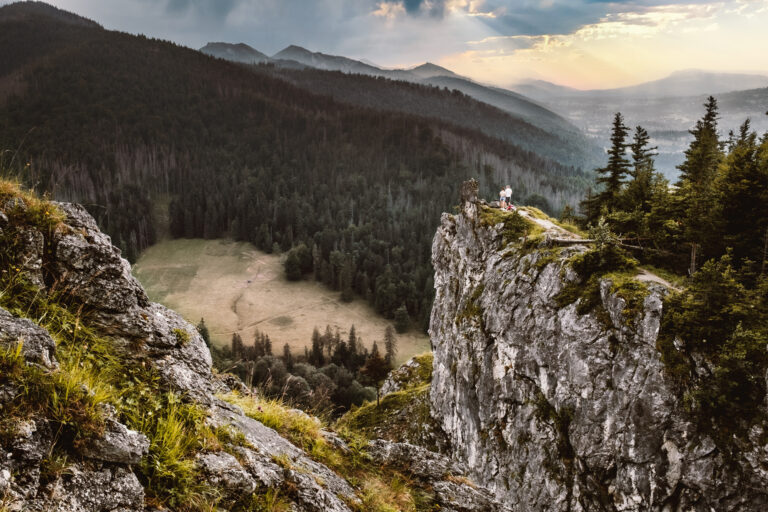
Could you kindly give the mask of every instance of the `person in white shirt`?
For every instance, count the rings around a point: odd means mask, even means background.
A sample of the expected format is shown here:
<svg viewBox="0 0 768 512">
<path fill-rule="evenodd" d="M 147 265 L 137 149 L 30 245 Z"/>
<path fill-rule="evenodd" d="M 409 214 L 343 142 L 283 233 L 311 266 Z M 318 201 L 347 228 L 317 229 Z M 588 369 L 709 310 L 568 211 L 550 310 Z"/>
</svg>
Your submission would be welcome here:
<svg viewBox="0 0 768 512">
<path fill-rule="evenodd" d="M 511 200 L 512 194 L 512 190 L 510 185 L 507 185 L 507 186 L 504 192 L 505 192 L 506 202 L 507 207 L 511 206 L 512 205 Z"/>
<path fill-rule="evenodd" d="M 505 210 L 506 205 L 505 200 L 506 202 L 506 191 L 502 188 L 499 193 L 499 199 L 500 207 Z"/>
</svg>

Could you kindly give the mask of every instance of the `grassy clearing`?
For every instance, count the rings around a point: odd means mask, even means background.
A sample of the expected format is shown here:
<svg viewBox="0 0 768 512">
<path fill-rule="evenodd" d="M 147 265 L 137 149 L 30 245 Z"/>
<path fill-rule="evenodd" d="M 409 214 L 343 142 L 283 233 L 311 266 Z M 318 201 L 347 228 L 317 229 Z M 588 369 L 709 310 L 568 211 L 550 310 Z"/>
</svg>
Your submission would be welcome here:
<svg viewBox="0 0 768 512">
<path fill-rule="evenodd" d="M 346 338 L 351 325 L 355 325 L 356 331 L 369 349 L 375 340 L 382 340 L 386 327 L 392 323 L 379 315 L 364 301 L 342 302 L 339 293 L 328 289 L 321 284 L 310 280 L 290 281 L 285 279 L 280 256 L 259 251 L 249 244 L 220 240 L 185 240 L 164 241 L 146 250 L 133 267 L 134 273 L 144 286 L 151 299 L 174 309 L 195 324 L 204 316 L 214 344 L 218 346 L 228 345 L 235 331 L 247 342 L 252 342 L 256 330 L 269 335 L 278 351 L 286 342 L 294 354 L 302 354 L 305 346 L 310 345 L 313 328 L 317 326 L 322 333 L 326 325 L 339 329 L 342 338 Z M 397 364 L 430 349 L 429 338 L 421 332 L 412 330 L 398 335 Z"/>
<path fill-rule="evenodd" d="M 539 209 L 535 207 L 526 206 L 519 209 L 527 212 L 537 219 L 548 221 L 565 230 L 584 238 L 588 238 L 588 233 L 572 223 L 563 222 L 549 216 Z"/>
</svg>

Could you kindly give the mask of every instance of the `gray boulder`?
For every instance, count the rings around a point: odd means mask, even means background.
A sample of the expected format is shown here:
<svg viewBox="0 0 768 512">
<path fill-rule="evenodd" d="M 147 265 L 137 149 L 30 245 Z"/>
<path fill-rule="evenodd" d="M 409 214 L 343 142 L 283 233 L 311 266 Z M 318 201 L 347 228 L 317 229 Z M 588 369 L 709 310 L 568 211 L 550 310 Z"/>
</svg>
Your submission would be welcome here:
<svg viewBox="0 0 768 512">
<path fill-rule="evenodd" d="M 417 477 L 431 481 L 440 480 L 451 475 L 463 475 L 466 471 L 463 465 L 445 456 L 415 445 L 407 443 L 398 443 L 377 439 L 368 444 L 368 454 L 378 463 L 395 467 L 410 473 Z"/>
<path fill-rule="evenodd" d="M 17 318 L 4 309 L 0 307 L 0 346 L 7 347 L 22 343 L 22 355 L 28 363 L 37 364 L 49 369 L 59 368 L 55 356 L 55 342 L 45 330 L 28 320 Z"/>
<path fill-rule="evenodd" d="M 217 452 L 213 453 L 206 453 L 198 455 L 197 460 L 197 464 L 208 478 L 210 483 L 231 493 L 251 493 L 255 491 L 258 486 L 255 480 L 251 476 L 243 467 L 234 456 L 224 452 Z"/>
<path fill-rule="evenodd" d="M 113 246 L 109 237 L 100 231 L 94 220 L 82 206 L 69 203 L 57 203 L 58 208 L 66 214 L 66 224 L 70 227 L 56 235 L 56 248 L 54 265 L 60 287 L 95 309 L 117 312 L 124 312 L 134 306 L 149 306 L 149 301 L 142 287 L 132 275 L 130 264 L 120 256 L 120 250 Z"/>
<path fill-rule="evenodd" d="M 100 469 L 87 469 L 81 465 L 76 464 L 69 467 L 67 472 L 51 484 L 34 499 L 29 501 L 23 510 L 33 512 L 140 512 L 144 511 L 144 490 L 134 473 L 122 467 L 111 468 L 106 466 Z"/>
<path fill-rule="evenodd" d="M 96 460 L 129 465 L 138 464 L 143 456 L 147 454 L 150 444 L 145 435 L 130 429 L 110 417 L 107 422 L 103 436 L 89 440 L 81 450 L 83 456 Z"/>
</svg>

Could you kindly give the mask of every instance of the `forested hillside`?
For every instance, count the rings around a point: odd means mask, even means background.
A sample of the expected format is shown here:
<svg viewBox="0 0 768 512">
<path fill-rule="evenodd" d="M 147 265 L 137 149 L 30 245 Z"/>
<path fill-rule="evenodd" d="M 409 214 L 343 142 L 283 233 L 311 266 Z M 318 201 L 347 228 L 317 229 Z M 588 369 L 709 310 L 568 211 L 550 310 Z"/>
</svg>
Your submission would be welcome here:
<svg viewBox="0 0 768 512">
<path fill-rule="evenodd" d="M 596 157 L 599 150 L 568 121 L 528 101 L 522 101 L 511 93 L 504 94 L 459 78 L 444 77 L 428 78 L 425 83 L 400 81 L 365 75 L 315 69 L 290 69 L 265 64 L 259 69 L 307 90 L 332 97 L 340 101 L 359 106 L 401 112 L 441 120 L 507 141 L 566 166 L 588 168 L 600 162 Z M 524 117 L 512 115 L 509 111 L 524 111 L 528 114 Z M 489 100 L 485 102 L 472 98 L 483 95 Z M 471 96 L 462 92 L 461 87 L 473 92 Z"/>
<path fill-rule="evenodd" d="M 368 298 L 386 316 L 405 305 L 412 318 L 423 321 L 430 311 L 432 290 L 429 248 L 440 214 L 453 206 L 456 186 L 468 176 L 478 176 L 489 194 L 504 182 L 512 183 L 517 199 L 534 198 L 557 210 L 567 202 L 574 204 L 585 188 L 584 175 L 512 144 L 448 122 L 342 104 L 327 96 L 310 93 L 276 78 L 166 42 L 109 31 L 45 5 L 23 3 L 0 8 L 0 147 L 8 164 L 26 180 L 56 198 L 83 202 L 130 259 L 155 241 L 160 219 L 169 216 L 170 234 L 177 237 L 229 237 L 252 242 L 265 251 L 284 251 L 303 244 L 311 257 L 301 261 L 301 272 L 312 272 L 331 287 Z"/>
</svg>

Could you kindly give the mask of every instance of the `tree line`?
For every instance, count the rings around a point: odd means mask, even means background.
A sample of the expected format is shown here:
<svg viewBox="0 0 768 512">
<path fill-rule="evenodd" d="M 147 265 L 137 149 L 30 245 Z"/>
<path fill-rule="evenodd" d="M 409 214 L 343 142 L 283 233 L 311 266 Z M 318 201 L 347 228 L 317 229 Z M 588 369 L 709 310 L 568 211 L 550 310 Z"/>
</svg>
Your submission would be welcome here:
<svg viewBox="0 0 768 512">
<path fill-rule="evenodd" d="M 350 408 L 378 398 L 381 385 L 393 367 L 398 343 L 394 327 L 388 326 L 384 331 L 381 350 L 378 341 L 374 341 L 371 350 L 367 349 L 357 335 L 355 325 L 351 325 L 347 337 L 342 337 L 339 330 L 327 326 L 322 333 L 315 327 L 308 345 L 301 354 L 294 354 L 286 343 L 279 354 L 273 353 L 273 344 L 269 336 L 257 330 L 251 343 L 244 341 L 239 333 L 233 333 L 230 345 L 220 348 L 211 344 L 209 331 L 203 318 L 196 329 L 210 348 L 216 369 L 237 375 L 248 388 L 256 388 L 266 396 L 283 398 L 304 409 L 339 415 Z"/>
</svg>

